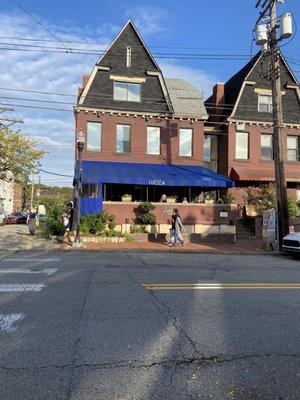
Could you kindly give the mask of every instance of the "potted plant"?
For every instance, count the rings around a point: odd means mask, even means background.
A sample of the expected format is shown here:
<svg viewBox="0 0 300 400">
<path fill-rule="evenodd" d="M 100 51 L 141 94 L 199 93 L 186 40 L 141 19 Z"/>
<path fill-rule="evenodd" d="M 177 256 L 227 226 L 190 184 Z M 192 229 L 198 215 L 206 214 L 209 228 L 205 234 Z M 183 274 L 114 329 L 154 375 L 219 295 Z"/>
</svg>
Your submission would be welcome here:
<svg viewBox="0 0 300 400">
<path fill-rule="evenodd" d="M 204 200 L 205 204 L 210 205 L 214 204 L 214 198 L 208 193 L 206 193 Z"/>
<path fill-rule="evenodd" d="M 170 204 L 175 204 L 176 202 L 176 198 L 177 200 L 176 196 L 170 196 L 168 197 L 167 198 L 167 203 Z"/>
<path fill-rule="evenodd" d="M 122 198 L 122 202 L 131 202 L 132 200 L 132 195 L 128 194 L 123 194 L 121 198 Z"/>
</svg>

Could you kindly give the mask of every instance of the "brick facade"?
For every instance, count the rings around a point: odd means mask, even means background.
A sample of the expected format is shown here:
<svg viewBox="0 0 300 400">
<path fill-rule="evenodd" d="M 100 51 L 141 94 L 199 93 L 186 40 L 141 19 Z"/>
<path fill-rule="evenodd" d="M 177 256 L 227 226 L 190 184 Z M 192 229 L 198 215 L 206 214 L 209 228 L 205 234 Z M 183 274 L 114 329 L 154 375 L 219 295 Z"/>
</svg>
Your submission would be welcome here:
<svg viewBox="0 0 300 400">
<path fill-rule="evenodd" d="M 86 133 L 87 131 L 87 122 L 95 122 L 102 123 L 102 136 L 101 151 L 88 151 L 85 143 L 85 148 L 83 152 L 83 160 L 102 161 L 130 162 L 151 163 L 163 163 L 193 165 L 202 165 L 203 161 L 203 143 L 204 121 L 197 121 L 192 123 L 186 120 L 158 118 L 147 118 L 147 120 L 141 116 L 112 115 L 108 114 L 97 113 L 80 111 L 75 113 L 76 121 L 76 134 L 81 130 Z M 117 153 L 116 148 L 116 130 L 117 124 L 131 125 L 131 153 Z M 161 144 L 161 155 L 147 155 L 147 126 L 151 126 L 160 127 L 161 136 L 160 140 Z M 187 157 L 179 156 L 179 128 L 188 128 L 193 130 L 193 134 L 192 157 Z"/>
</svg>

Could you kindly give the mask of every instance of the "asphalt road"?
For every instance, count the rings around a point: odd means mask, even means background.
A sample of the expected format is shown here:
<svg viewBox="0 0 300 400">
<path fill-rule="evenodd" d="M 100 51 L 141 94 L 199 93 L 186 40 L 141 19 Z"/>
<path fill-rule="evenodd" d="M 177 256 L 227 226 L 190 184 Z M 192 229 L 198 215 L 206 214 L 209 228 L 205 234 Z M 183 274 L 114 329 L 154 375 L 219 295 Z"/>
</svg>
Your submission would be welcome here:
<svg viewBox="0 0 300 400">
<path fill-rule="evenodd" d="M 84 252 L 62 253 L 21 252 L 0 262 L 0 399 L 7 400 L 76 400 L 148 400 L 153 399 L 280 400 L 300 399 L 300 325 L 299 314 L 300 284 L 300 262 L 286 257 L 270 256 L 146 253 L 118 253 Z M 239 283 L 262 284 L 251 288 L 241 287 Z M 184 284 L 184 287 L 160 286 L 173 283 Z M 276 282 L 274 288 L 265 285 Z M 149 284 L 159 284 L 150 290 Z M 232 283 L 237 284 L 232 287 L 225 286 Z"/>
</svg>

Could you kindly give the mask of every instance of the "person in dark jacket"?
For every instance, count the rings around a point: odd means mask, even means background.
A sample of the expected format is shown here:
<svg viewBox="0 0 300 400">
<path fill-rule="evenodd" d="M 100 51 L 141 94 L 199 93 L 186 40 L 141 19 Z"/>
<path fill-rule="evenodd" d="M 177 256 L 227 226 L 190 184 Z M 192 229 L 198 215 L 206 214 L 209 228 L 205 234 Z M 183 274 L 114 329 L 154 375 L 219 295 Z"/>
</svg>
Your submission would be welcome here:
<svg viewBox="0 0 300 400">
<path fill-rule="evenodd" d="M 175 246 L 177 241 L 179 241 L 183 247 L 184 243 L 184 241 L 182 237 L 182 232 L 185 231 L 177 208 L 173 210 L 172 219 L 172 226 L 173 238 L 171 238 L 171 242 L 170 244 L 171 246 Z"/>
</svg>

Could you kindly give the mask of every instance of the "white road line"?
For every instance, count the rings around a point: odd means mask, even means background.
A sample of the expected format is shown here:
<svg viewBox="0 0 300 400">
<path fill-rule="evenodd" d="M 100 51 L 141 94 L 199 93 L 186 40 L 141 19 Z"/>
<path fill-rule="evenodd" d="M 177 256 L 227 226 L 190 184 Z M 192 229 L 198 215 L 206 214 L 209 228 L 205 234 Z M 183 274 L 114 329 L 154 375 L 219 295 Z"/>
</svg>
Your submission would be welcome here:
<svg viewBox="0 0 300 400">
<path fill-rule="evenodd" d="M 4 260 L 2 261 L 7 262 L 44 262 L 58 262 L 62 259 L 60 258 L 23 258 L 11 257 Z"/>
<path fill-rule="evenodd" d="M 13 326 L 12 326 L 15 322 L 24 319 L 25 315 L 21 313 L 19 314 L 0 314 L 0 331 L 8 332 L 12 332 L 16 330 L 18 328 Z"/>
<path fill-rule="evenodd" d="M 0 274 L 43 274 L 50 275 L 54 274 L 57 270 L 58 269 L 52 268 L 54 269 L 49 268 L 49 269 L 38 270 L 22 269 L 0 269 Z"/>
<path fill-rule="evenodd" d="M 44 284 L 1 284 L 0 287 L 0 292 L 30 292 L 28 291 L 38 292 L 42 290 L 45 286 Z"/>
</svg>

